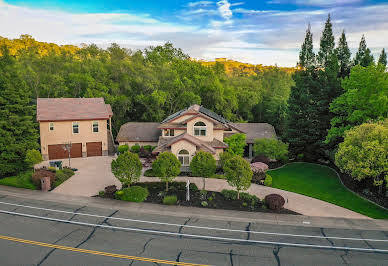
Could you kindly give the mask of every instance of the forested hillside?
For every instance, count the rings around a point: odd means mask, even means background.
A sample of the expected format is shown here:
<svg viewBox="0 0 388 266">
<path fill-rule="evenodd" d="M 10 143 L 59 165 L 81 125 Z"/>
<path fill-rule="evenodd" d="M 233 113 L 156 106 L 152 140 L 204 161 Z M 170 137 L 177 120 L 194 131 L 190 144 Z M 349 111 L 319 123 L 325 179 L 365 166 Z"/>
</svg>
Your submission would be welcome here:
<svg viewBox="0 0 388 266">
<path fill-rule="evenodd" d="M 73 46 L 64 46 L 36 41 L 30 36 L 24 35 L 17 39 L 12 40 L 0 38 L 0 44 L 15 60 L 18 75 L 24 81 L 31 98 L 31 104 L 38 97 L 104 97 L 107 103 L 112 105 L 114 114 L 113 121 L 113 130 L 115 135 L 122 124 L 129 121 L 160 121 L 170 114 L 195 103 L 200 104 L 216 112 L 233 121 L 267 122 L 275 125 L 280 133 L 283 129 L 287 102 L 293 82 L 289 72 L 277 67 L 255 67 L 248 73 L 242 68 L 234 68 L 233 72 L 226 73 L 224 64 L 218 63 L 207 65 L 190 60 L 188 55 L 168 42 L 163 46 L 151 47 L 142 51 L 132 51 L 113 44 L 105 50 L 98 48 L 95 44 L 80 48 Z"/>
</svg>

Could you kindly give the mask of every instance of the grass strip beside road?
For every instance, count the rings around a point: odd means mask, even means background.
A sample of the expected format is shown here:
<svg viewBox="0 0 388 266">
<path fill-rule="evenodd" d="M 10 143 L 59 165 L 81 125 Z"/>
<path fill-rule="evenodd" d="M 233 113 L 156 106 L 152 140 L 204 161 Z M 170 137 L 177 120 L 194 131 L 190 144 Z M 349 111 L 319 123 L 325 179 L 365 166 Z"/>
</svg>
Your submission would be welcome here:
<svg viewBox="0 0 388 266">
<path fill-rule="evenodd" d="M 292 163 L 280 168 L 268 171 L 268 174 L 272 175 L 273 181 L 272 186 L 276 188 L 297 193 L 328 202 L 376 219 L 388 219 L 388 211 L 356 195 L 343 186 L 338 177 L 334 169 L 321 165 L 309 163 Z"/>
<path fill-rule="evenodd" d="M 0 235 L 0 239 L 16 242 L 33 245 L 69 251 L 96 255 L 117 258 L 131 260 L 135 260 L 140 261 L 157 263 L 170 265 L 191 266 L 205 266 L 207 265 L 181 262 L 172 261 L 164 260 L 149 258 L 125 255 L 98 251 L 83 249 L 70 247 L 41 242 L 11 237 Z"/>
</svg>

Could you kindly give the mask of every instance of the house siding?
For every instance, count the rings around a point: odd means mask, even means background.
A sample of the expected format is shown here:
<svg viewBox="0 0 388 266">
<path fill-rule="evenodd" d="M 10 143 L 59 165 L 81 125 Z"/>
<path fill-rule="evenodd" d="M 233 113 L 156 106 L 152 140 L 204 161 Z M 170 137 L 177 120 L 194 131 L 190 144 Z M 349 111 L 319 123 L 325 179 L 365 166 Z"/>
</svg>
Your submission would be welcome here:
<svg viewBox="0 0 388 266">
<path fill-rule="evenodd" d="M 82 151 L 83 157 L 86 157 L 87 150 L 86 145 L 87 142 L 102 142 L 102 154 L 107 156 L 108 152 L 108 139 L 107 120 L 86 120 L 80 121 L 75 120 L 73 121 L 60 121 L 44 122 L 40 122 L 40 129 L 41 151 L 43 158 L 47 160 L 48 158 L 48 145 L 62 144 L 66 142 L 78 143 L 82 143 Z M 73 134 L 72 127 L 72 122 L 79 122 L 79 134 Z M 92 130 L 92 122 L 98 121 L 99 127 L 99 132 L 95 134 Z M 49 130 L 49 124 L 54 122 L 54 130 L 52 131 Z"/>
</svg>

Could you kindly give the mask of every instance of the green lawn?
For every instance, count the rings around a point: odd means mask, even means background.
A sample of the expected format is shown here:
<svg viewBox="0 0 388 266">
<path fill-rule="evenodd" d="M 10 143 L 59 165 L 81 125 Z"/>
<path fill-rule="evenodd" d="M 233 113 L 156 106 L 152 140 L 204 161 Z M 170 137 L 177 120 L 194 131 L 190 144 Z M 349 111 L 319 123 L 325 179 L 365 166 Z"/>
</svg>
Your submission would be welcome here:
<svg viewBox="0 0 388 266">
<path fill-rule="evenodd" d="M 32 171 L 27 171 L 23 173 L 22 173 L 17 176 L 8 177 L 0 179 L 0 185 L 10 186 L 14 187 L 30 189 L 36 190 L 36 186 L 31 182 Z"/>
<path fill-rule="evenodd" d="M 341 183 L 335 171 L 330 168 L 316 164 L 306 163 L 292 163 L 278 169 L 267 171 L 273 178 L 273 187 L 288 191 L 294 192 L 322 200 L 351 210 L 373 218 L 382 219 L 388 219 L 388 211 L 354 194 L 345 188 Z"/>
</svg>

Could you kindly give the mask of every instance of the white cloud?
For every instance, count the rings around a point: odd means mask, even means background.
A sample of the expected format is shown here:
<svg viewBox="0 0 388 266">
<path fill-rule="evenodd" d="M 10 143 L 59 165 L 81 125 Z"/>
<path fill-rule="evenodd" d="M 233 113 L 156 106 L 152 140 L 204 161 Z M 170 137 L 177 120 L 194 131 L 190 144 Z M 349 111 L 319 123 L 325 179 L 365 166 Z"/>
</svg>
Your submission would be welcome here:
<svg viewBox="0 0 388 266">
<path fill-rule="evenodd" d="M 323 7 L 328 6 L 340 6 L 357 3 L 365 1 L 363 0 L 290 0 L 271 0 L 266 2 L 268 4 L 276 4 L 274 5 L 281 4 L 294 3 L 298 5 L 305 6 L 319 6 Z"/>
<path fill-rule="evenodd" d="M 195 2 L 190 2 L 188 3 L 188 7 L 206 6 L 213 4 L 213 2 L 209 1 L 199 1 Z"/>
<path fill-rule="evenodd" d="M 233 14 L 231 8 L 230 10 L 231 4 L 227 1 L 229 0 L 222 0 L 218 2 L 217 3 L 218 9 L 220 14 L 224 19 L 229 20 L 232 18 Z"/>
</svg>

